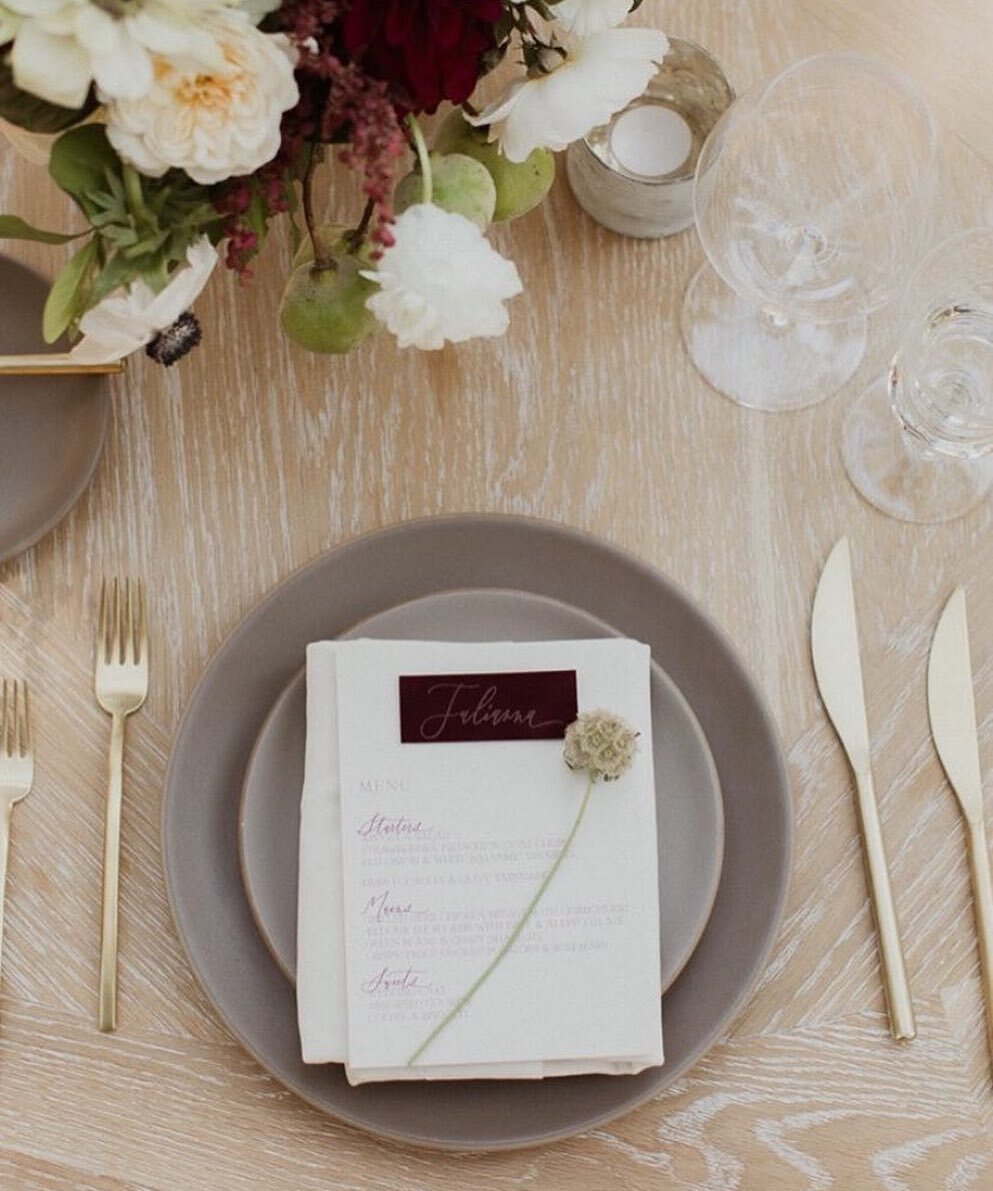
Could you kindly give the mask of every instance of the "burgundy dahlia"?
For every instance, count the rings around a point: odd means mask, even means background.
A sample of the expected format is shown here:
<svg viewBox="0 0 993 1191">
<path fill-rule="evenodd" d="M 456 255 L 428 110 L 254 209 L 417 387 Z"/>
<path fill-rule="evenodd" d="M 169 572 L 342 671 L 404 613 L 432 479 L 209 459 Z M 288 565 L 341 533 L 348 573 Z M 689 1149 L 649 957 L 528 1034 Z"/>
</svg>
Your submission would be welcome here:
<svg viewBox="0 0 993 1191">
<path fill-rule="evenodd" d="M 503 0 L 354 0 L 342 19 L 344 48 L 368 73 L 395 86 L 401 102 L 413 110 L 431 112 L 445 99 L 458 104 L 470 97 L 481 71 L 482 59 L 496 44 L 494 25 L 503 16 Z"/>
</svg>

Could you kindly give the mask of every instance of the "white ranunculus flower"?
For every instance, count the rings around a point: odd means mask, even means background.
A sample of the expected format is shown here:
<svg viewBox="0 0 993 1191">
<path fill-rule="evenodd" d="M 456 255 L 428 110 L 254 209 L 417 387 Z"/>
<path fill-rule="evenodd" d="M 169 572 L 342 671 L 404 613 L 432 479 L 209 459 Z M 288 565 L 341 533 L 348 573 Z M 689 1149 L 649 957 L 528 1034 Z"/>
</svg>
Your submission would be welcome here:
<svg viewBox="0 0 993 1191">
<path fill-rule="evenodd" d="M 1 12 L 12 11 L 15 36 L 11 58 L 14 81 L 21 89 L 54 104 L 78 109 L 85 101 L 91 85 L 95 84 L 101 99 L 134 99 L 148 92 L 154 80 L 153 58 L 157 55 L 173 60 L 180 58 L 212 70 L 223 65 L 223 53 L 208 28 L 210 16 L 224 12 L 239 12 L 242 20 L 249 19 L 239 8 L 239 0 L 144 0 L 117 13 L 112 6 L 91 0 L 2 0 Z"/>
<path fill-rule="evenodd" d="M 248 14 L 250 19 L 256 24 L 260 23 L 264 17 L 279 7 L 283 0 L 241 0 L 241 6 Z"/>
<path fill-rule="evenodd" d="M 105 298 L 81 318 L 79 328 L 84 336 L 71 351 L 71 358 L 79 364 L 107 363 L 119 360 L 144 347 L 188 310 L 205 286 L 218 260 L 218 253 L 205 235 L 192 245 L 187 252 L 187 263 L 176 270 L 165 288 L 156 294 L 146 282 L 139 280 Z"/>
<path fill-rule="evenodd" d="M 631 0 L 562 0 L 551 9 L 555 19 L 573 34 L 582 37 L 617 26 L 625 20 L 631 10 Z"/>
<path fill-rule="evenodd" d="M 563 149 L 615 114 L 644 91 L 670 46 L 662 31 L 644 28 L 613 28 L 582 39 L 567 37 L 563 44 L 566 54 L 551 71 L 512 84 L 505 93 L 470 122 L 477 125 L 490 125 L 490 139 L 498 141 L 502 152 L 511 162 L 524 162 L 535 148 Z"/>
<path fill-rule="evenodd" d="M 217 14 L 208 26 L 224 56 L 224 67 L 213 72 L 194 65 L 186 69 L 161 59 L 156 60 L 156 77 L 150 92 L 140 99 L 115 101 L 107 109 L 108 137 L 119 154 L 146 175 L 156 177 L 175 167 L 183 170 L 198 183 L 212 184 L 232 176 L 251 173 L 273 158 L 279 149 L 281 114 L 295 105 L 300 97 L 294 75 L 296 53 L 286 36 L 263 34 L 240 13 Z"/>
<path fill-rule="evenodd" d="M 440 349 L 446 341 L 459 342 L 477 337 L 495 337 L 505 333 L 510 319 L 503 303 L 523 290 L 515 264 L 502 256 L 489 244 L 476 224 L 460 214 L 448 212 L 432 204 L 419 203 L 402 212 L 391 229 L 396 241 L 384 251 L 377 269 L 362 273 L 381 287 L 365 304 L 397 337 L 399 346 L 426 349 Z"/>
</svg>

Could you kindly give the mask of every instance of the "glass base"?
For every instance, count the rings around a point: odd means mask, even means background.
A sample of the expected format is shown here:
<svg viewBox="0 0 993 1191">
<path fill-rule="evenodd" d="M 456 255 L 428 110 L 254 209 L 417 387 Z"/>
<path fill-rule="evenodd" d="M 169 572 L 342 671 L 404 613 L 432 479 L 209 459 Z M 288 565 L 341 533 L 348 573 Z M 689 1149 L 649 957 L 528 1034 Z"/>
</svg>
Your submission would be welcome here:
<svg viewBox="0 0 993 1191">
<path fill-rule="evenodd" d="M 839 390 L 853 375 L 863 359 L 866 346 L 866 318 L 828 325 L 793 322 L 779 327 L 759 309 L 738 296 L 706 263 L 691 280 L 682 310 L 682 336 L 695 367 L 713 388 L 744 407 L 775 412 L 804 408 L 823 401 Z"/>
<path fill-rule="evenodd" d="M 882 377 L 863 392 L 847 412 L 842 429 L 842 452 L 848 476 L 863 497 L 879 510 L 896 519 L 919 524 L 938 523 L 960 517 L 984 501 L 993 487 L 993 458 L 964 460 L 926 451 L 907 435 L 892 408 L 887 377 Z"/>
</svg>

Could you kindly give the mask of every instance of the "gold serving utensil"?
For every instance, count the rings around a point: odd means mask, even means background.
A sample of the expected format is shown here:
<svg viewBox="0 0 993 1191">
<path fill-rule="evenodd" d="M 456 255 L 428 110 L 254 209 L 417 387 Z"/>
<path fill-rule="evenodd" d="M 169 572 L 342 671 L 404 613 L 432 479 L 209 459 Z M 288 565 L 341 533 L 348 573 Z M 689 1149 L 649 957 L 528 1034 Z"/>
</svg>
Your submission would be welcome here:
<svg viewBox="0 0 993 1191">
<path fill-rule="evenodd" d="M 117 1024 L 117 979 L 119 874 L 125 720 L 144 704 L 148 685 L 148 649 L 144 594 L 141 582 L 115 579 L 102 583 L 99 631 L 95 669 L 95 694 L 100 707 L 112 717 L 104 842 L 101 949 L 98 1022 L 101 1031 L 113 1031 Z"/>
<path fill-rule="evenodd" d="M 949 782 L 956 796 L 966 826 L 980 960 L 980 973 L 984 992 L 989 1046 L 993 1058 L 993 885 L 984 815 L 979 743 L 974 698 L 965 591 L 960 586 L 950 597 L 936 627 L 929 656 L 927 687 L 929 715 L 934 742 Z"/>
<path fill-rule="evenodd" d="M 87 364 L 78 362 L 68 353 L 36 353 L 38 354 L 0 355 L 0 376 L 75 375 L 101 375 L 122 373 L 124 369 L 124 360 L 100 364 Z"/>
<path fill-rule="evenodd" d="M 844 537 L 837 542 L 824 567 L 815 595 L 811 624 L 811 643 L 815 676 L 824 706 L 847 756 L 855 778 L 857 807 L 862 833 L 868 883 L 877 930 L 881 969 L 893 1038 L 904 1042 L 915 1038 L 916 1026 L 871 768 L 871 754 L 848 539 Z"/>
<path fill-rule="evenodd" d="M 0 961 L 2 957 L 4 914 L 4 898 L 13 806 L 29 793 L 33 780 L 33 754 L 30 730 L 27 684 L 23 681 L 4 678 L 0 684 Z"/>
</svg>

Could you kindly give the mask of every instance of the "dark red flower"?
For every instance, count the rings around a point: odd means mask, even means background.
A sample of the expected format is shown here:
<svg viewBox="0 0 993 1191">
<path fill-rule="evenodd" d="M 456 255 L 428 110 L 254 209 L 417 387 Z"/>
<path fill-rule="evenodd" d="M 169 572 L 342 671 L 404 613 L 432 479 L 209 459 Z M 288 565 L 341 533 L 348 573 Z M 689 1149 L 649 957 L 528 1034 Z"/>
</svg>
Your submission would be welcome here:
<svg viewBox="0 0 993 1191">
<path fill-rule="evenodd" d="M 459 104 L 470 96 L 480 75 L 483 57 L 496 46 L 494 25 L 503 14 L 503 0 L 354 0 L 342 19 L 343 38 L 346 51 L 370 74 L 395 86 L 401 103 L 416 111 L 432 112 L 445 99 Z"/>
</svg>

